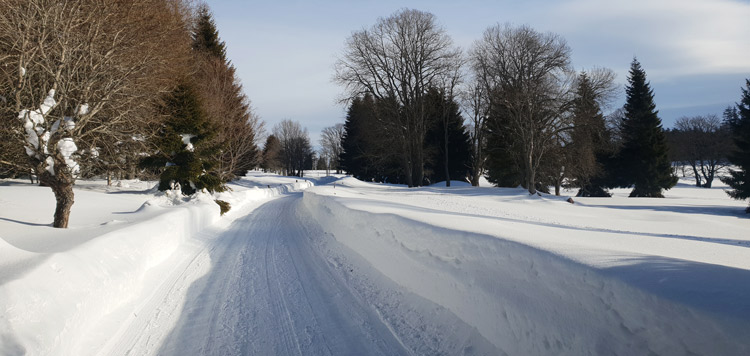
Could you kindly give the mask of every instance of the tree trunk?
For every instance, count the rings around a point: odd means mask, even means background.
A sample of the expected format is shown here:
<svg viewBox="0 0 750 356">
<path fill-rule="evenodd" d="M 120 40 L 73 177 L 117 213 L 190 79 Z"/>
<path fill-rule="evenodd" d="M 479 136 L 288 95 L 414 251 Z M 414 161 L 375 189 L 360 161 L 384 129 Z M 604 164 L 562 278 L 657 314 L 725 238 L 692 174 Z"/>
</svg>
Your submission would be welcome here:
<svg viewBox="0 0 750 356">
<path fill-rule="evenodd" d="M 72 184 L 63 182 L 57 182 L 55 183 L 51 183 L 51 187 L 54 193 L 56 200 L 56 207 L 54 216 L 53 227 L 60 228 L 67 228 L 68 226 L 70 212 L 74 201 L 74 195 L 72 187 Z"/>
<path fill-rule="evenodd" d="M 446 188 L 451 186 L 451 180 L 449 168 L 448 145 L 448 136 L 447 123 L 448 122 L 444 121 L 444 164 L 446 184 Z"/>
<path fill-rule="evenodd" d="M 692 168 L 693 169 L 697 187 L 701 187 L 702 186 L 701 177 L 698 171 L 694 162 L 690 164 Z"/>
<path fill-rule="evenodd" d="M 66 171 L 68 168 L 62 169 L 56 167 L 54 175 L 45 170 L 39 175 L 38 180 L 40 183 L 50 187 L 54 194 L 56 201 L 56 205 L 53 223 L 53 227 L 58 228 L 68 228 L 69 217 L 74 200 L 73 184 L 74 180 L 70 173 Z M 63 165 L 59 161 L 55 164 Z"/>
<path fill-rule="evenodd" d="M 526 181 L 527 187 L 529 194 L 533 195 L 537 193 L 535 186 L 535 173 L 533 169 L 532 155 L 531 152 L 527 152 L 525 156 L 524 163 L 526 172 L 525 177 L 526 175 Z"/>
</svg>

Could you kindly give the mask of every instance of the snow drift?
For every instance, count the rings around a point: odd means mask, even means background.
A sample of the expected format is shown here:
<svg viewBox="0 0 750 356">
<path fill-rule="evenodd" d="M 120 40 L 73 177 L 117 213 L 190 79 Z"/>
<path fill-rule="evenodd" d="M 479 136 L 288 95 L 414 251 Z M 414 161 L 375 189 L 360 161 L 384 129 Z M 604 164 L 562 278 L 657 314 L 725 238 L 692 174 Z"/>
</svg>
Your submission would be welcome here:
<svg viewBox="0 0 750 356">
<path fill-rule="evenodd" d="M 92 332 L 91 328 L 104 317 L 126 303 L 146 293 L 151 286 L 144 282 L 154 268 L 164 262 L 181 246 L 204 229 L 219 222 L 226 224 L 234 217 L 242 215 L 244 206 L 248 203 L 306 188 L 312 183 L 303 181 L 260 188 L 260 184 L 232 185 L 235 191 L 217 194 L 217 198 L 229 201 L 233 206 L 227 218 L 220 218 L 218 206 L 209 194 L 199 194 L 190 200 L 169 194 L 146 201 L 134 214 L 140 216 L 139 221 L 89 239 L 81 244 L 58 252 L 36 253 L 16 247 L 0 238 L 0 248 L 4 259 L 12 260 L 12 264 L 4 264 L 0 279 L 0 354 L 5 355 L 53 355 L 75 354 L 77 344 Z"/>
<path fill-rule="evenodd" d="M 750 352 L 747 323 L 696 309 L 647 292 L 593 268 L 552 253 L 501 238 L 503 231 L 495 231 L 490 235 L 437 226 L 422 212 L 421 221 L 382 211 L 397 210 L 384 208 L 385 203 L 346 187 L 359 187 L 367 183 L 344 180 L 337 190 L 320 186 L 304 192 L 304 203 L 307 213 L 338 241 L 363 257 L 372 267 L 408 290 L 448 309 L 477 330 L 499 349 L 509 354 L 566 354 L 570 355 L 627 354 L 746 354 Z M 398 205 L 398 194 L 394 194 L 395 199 L 378 197 Z M 414 216 L 420 217 L 420 209 L 412 209 Z"/>
</svg>

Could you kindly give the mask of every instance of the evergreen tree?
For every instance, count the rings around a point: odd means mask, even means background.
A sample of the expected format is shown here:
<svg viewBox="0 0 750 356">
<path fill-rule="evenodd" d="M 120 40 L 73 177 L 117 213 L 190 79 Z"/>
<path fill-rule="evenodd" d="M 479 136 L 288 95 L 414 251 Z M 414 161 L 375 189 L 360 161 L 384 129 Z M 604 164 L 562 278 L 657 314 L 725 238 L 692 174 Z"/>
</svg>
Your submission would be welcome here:
<svg viewBox="0 0 750 356">
<path fill-rule="evenodd" d="M 623 177 L 626 184 L 635 186 L 629 197 L 663 197 L 662 190 L 669 189 L 677 183 L 677 177 L 673 175 L 669 158 L 666 137 L 653 100 L 653 92 L 646 80 L 646 75 L 639 62 L 635 58 L 631 64 L 626 92 L 625 117 L 622 124 L 623 145 L 619 159 Z"/>
<path fill-rule="evenodd" d="M 348 173 L 361 180 L 369 180 L 374 177 L 366 158 L 367 154 L 369 150 L 366 126 L 368 121 L 374 120 L 374 102 L 372 96 L 367 95 L 362 98 L 355 98 L 349 107 L 344 125 L 345 134 L 342 140 L 342 146 L 343 150 L 339 158 L 341 167 Z"/>
<path fill-rule="evenodd" d="M 193 84 L 184 81 L 166 98 L 162 110 L 167 117 L 159 132 L 154 143 L 158 150 L 154 155 L 146 158 L 141 162 L 141 166 L 155 168 L 161 170 L 159 187 L 162 191 L 179 187 L 184 195 L 190 195 L 201 189 L 205 189 L 211 192 L 226 190 L 223 182 L 217 175 L 212 173 L 212 169 L 215 162 L 209 158 L 221 148 L 210 142 L 215 129 L 203 112 L 198 95 Z"/>
<path fill-rule="evenodd" d="M 750 80 L 746 80 L 746 88 L 742 88 L 742 96 L 741 100 L 737 105 L 737 110 L 729 113 L 727 121 L 731 129 L 735 148 L 729 155 L 729 161 L 739 170 L 730 170 L 730 176 L 722 179 L 727 184 L 734 189 L 727 193 L 734 199 L 742 200 L 750 198 L 750 177 L 747 170 L 750 169 Z M 750 206 L 745 210 L 750 214 Z"/>
<path fill-rule="evenodd" d="M 489 117 L 487 121 L 487 137 L 486 148 L 487 158 L 486 165 L 488 181 L 499 187 L 510 187 L 514 188 L 522 185 L 524 181 L 521 158 L 519 154 L 520 150 L 518 141 L 514 137 L 508 123 L 510 119 L 506 108 L 501 105 L 493 104 L 490 108 Z"/>
<path fill-rule="evenodd" d="M 569 175 L 572 179 L 573 185 L 579 188 L 577 196 L 593 197 L 609 197 L 610 195 L 605 188 L 606 173 L 604 163 L 611 154 L 609 148 L 609 135 L 606 129 L 605 120 L 599 105 L 596 100 L 596 95 L 591 82 L 586 73 L 582 73 L 579 78 L 572 109 L 573 119 L 573 128 L 570 135 L 571 141 L 567 154 Z"/>
<path fill-rule="evenodd" d="M 425 172 L 427 177 L 432 183 L 436 182 L 445 181 L 449 178 L 453 180 L 466 180 L 471 158 L 471 142 L 457 103 L 447 98 L 437 90 L 431 89 L 427 94 L 426 100 L 427 110 L 432 122 L 426 134 L 425 141 L 425 151 L 428 156 L 425 165 Z"/>
<path fill-rule="evenodd" d="M 193 49 L 197 51 L 206 53 L 216 58 L 219 58 L 226 63 L 226 52 L 225 43 L 220 40 L 216 26 L 208 6 L 203 5 L 198 8 L 196 25 L 192 35 L 193 41 Z"/>
<path fill-rule="evenodd" d="M 262 155 L 262 159 L 261 166 L 265 172 L 272 172 L 279 173 L 282 165 L 280 159 L 281 144 L 277 137 L 273 135 L 269 135 L 266 140 Z"/>
</svg>

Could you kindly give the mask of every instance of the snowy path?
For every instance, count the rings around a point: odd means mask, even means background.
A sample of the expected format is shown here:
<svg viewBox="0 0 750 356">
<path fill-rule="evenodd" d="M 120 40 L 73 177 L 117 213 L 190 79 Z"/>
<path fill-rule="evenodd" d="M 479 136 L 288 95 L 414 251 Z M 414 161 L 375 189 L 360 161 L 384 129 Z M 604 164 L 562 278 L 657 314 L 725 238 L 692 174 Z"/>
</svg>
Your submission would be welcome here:
<svg viewBox="0 0 750 356">
<path fill-rule="evenodd" d="M 309 230 L 294 217 L 295 205 L 301 197 L 301 192 L 292 195 L 273 200 L 256 209 L 249 215 L 236 220 L 223 234 L 214 239 L 208 249 L 211 265 L 208 273 L 190 285 L 185 304 L 176 325 L 157 349 L 158 341 L 149 334 L 148 325 L 158 324 L 159 314 L 169 306 L 157 303 L 145 309 L 142 317 L 153 319 L 144 327 L 135 323 L 123 334 L 128 341 L 118 343 L 112 352 L 128 354 L 157 353 L 161 355 L 201 354 L 206 355 L 270 354 L 287 355 L 391 355 L 408 354 L 373 309 L 364 303 L 327 264 L 310 244 Z M 179 277 L 169 277 L 164 279 L 168 286 L 167 295 L 181 288 Z M 199 255 L 191 260 L 189 266 L 205 259 Z M 188 266 L 187 271 L 176 268 L 178 274 L 191 273 Z M 164 298 L 164 304 L 168 304 L 170 299 Z M 155 298 L 163 298 L 158 292 Z"/>
</svg>

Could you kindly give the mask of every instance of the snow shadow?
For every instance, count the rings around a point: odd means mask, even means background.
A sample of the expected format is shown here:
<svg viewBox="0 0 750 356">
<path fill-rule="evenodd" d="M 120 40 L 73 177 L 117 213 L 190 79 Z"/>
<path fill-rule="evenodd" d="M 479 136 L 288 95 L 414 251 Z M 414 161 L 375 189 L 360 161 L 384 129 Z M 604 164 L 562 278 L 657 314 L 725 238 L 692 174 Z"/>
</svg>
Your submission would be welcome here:
<svg viewBox="0 0 750 356">
<path fill-rule="evenodd" d="M 659 238 L 678 239 L 697 241 L 750 248 L 750 241 L 733 239 L 674 234 L 653 233 L 638 231 L 630 231 L 569 225 L 539 221 L 532 221 L 525 218 L 505 217 L 489 215 L 455 212 L 448 212 L 444 210 L 428 208 L 402 204 L 394 202 L 390 202 L 360 198 L 360 201 L 365 201 L 367 206 L 371 207 L 378 206 L 388 211 L 407 211 L 423 213 L 440 216 L 463 217 L 477 218 L 526 224 L 535 226 L 555 228 L 585 232 L 595 232 L 625 235 L 635 235 L 655 237 Z"/>
<path fill-rule="evenodd" d="M 647 210 L 663 212 L 670 212 L 684 214 L 697 214 L 704 215 L 727 216 L 734 216 L 740 218 L 747 215 L 742 207 L 722 206 L 710 206 L 712 205 L 700 206 L 693 205 L 687 206 L 665 205 L 629 205 L 625 206 L 619 205 L 587 205 L 587 206 L 613 209 L 630 210 Z"/>
<path fill-rule="evenodd" d="M 629 259 L 629 264 L 602 269 L 602 273 L 616 278 L 650 293 L 697 309 L 721 315 L 730 319 L 741 319 L 746 325 L 750 317 L 750 283 L 750 271 L 746 270 L 717 265 L 654 256 Z"/>
<path fill-rule="evenodd" d="M 48 223 L 44 224 L 40 223 L 35 223 L 22 221 L 8 218 L 0 217 L 0 220 L 8 221 L 8 222 L 26 225 L 30 226 L 47 227 L 51 227 L 53 223 Z"/>
</svg>

